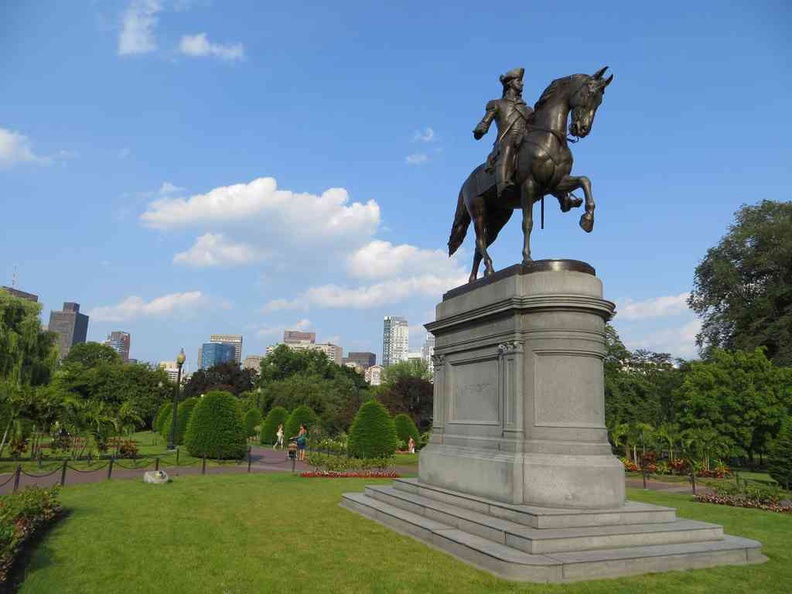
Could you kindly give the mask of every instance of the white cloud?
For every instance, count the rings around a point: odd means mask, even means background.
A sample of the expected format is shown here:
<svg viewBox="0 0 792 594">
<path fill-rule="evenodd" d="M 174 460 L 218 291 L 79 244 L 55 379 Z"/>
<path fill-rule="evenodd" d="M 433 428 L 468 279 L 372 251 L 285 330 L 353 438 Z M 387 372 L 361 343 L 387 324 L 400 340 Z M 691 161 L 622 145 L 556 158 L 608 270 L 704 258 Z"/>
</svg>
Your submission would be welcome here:
<svg viewBox="0 0 792 594">
<path fill-rule="evenodd" d="M 147 302 L 139 296 L 131 296 L 115 305 L 96 307 L 88 313 L 94 322 L 125 322 L 141 317 L 164 317 L 176 313 L 190 313 L 197 309 L 208 306 L 210 301 L 199 290 L 190 292 L 167 294 Z"/>
<path fill-rule="evenodd" d="M 259 248 L 268 251 L 267 247 L 315 248 L 320 245 L 330 249 L 352 244 L 358 245 L 369 239 L 379 225 L 380 211 L 376 202 L 370 199 L 366 204 L 349 202 L 349 195 L 344 188 L 331 188 L 318 196 L 277 189 L 276 180 L 270 177 L 256 179 L 249 183 L 218 187 L 205 194 L 184 198 L 161 198 L 150 203 L 141 217 L 143 224 L 149 227 L 163 230 L 194 227 L 203 228 L 216 233 L 219 229 L 231 227 L 235 230 L 235 238 L 240 233 L 247 233 L 249 241 L 256 241 Z"/>
<path fill-rule="evenodd" d="M 182 193 L 185 189 L 185 188 L 177 186 L 168 181 L 164 181 L 157 193 L 161 196 L 168 196 L 173 194 Z"/>
<path fill-rule="evenodd" d="M 36 155 L 32 150 L 30 140 L 25 136 L 19 133 L 0 127 L 0 168 L 9 168 L 20 163 L 26 163 L 47 164 L 51 162 L 50 158 Z"/>
<path fill-rule="evenodd" d="M 423 153 L 415 153 L 409 155 L 405 158 L 405 162 L 409 165 L 418 165 L 425 164 L 428 160 L 428 155 Z"/>
<path fill-rule="evenodd" d="M 269 313 L 278 311 L 299 309 L 305 306 L 292 300 L 282 299 L 276 299 L 270 301 L 262 308 L 262 312 Z"/>
<path fill-rule="evenodd" d="M 256 331 L 256 335 L 261 338 L 272 336 L 278 336 L 279 338 L 283 336 L 283 332 L 288 329 L 290 330 L 294 329 L 302 331 L 306 331 L 312 327 L 312 322 L 307 319 L 301 319 L 290 325 L 270 326 L 262 327 Z"/>
<path fill-rule="evenodd" d="M 675 356 L 688 359 L 697 357 L 698 352 L 695 342 L 696 335 L 701 330 L 701 323 L 700 319 L 694 319 L 680 326 L 668 327 L 634 338 L 625 338 L 625 345 L 632 350 L 641 349 L 669 353 Z"/>
<path fill-rule="evenodd" d="M 635 320 L 671 316 L 681 314 L 689 311 L 687 300 L 690 294 L 686 292 L 677 295 L 663 296 L 649 299 L 642 301 L 634 301 L 630 299 L 618 303 L 617 310 L 619 319 L 630 320 Z"/>
<path fill-rule="evenodd" d="M 190 250 L 176 254 L 173 259 L 174 263 L 190 265 L 196 267 L 207 267 L 232 265 L 242 265 L 261 260 L 267 255 L 253 246 L 241 243 L 235 243 L 228 240 L 221 234 L 206 233 L 198 238 Z"/>
<path fill-rule="evenodd" d="M 132 55 L 148 53 L 157 49 L 157 45 L 154 32 L 158 22 L 157 14 L 162 10 L 162 4 L 160 0 L 131 0 L 123 16 L 121 30 L 118 41 L 118 55 Z"/>
<path fill-rule="evenodd" d="M 436 140 L 436 136 L 434 131 L 431 127 L 427 127 L 422 131 L 416 130 L 413 134 L 413 142 L 419 141 L 420 142 L 430 143 Z"/>
<path fill-rule="evenodd" d="M 210 56 L 230 61 L 235 60 L 242 60 L 244 57 L 244 49 L 242 43 L 235 43 L 225 44 L 213 43 L 208 40 L 206 33 L 200 33 L 195 35 L 186 35 L 181 38 L 179 47 L 179 51 L 187 56 L 198 57 Z"/>
<path fill-rule="evenodd" d="M 449 258 L 444 250 L 426 250 L 408 244 L 394 245 L 389 242 L 380 240 L 373 240 L 352 253 L 349 257 L 347 265 L 348 273 L 352 278 L 371 279 L 392 278 L 409 272 L 414 275 L 433 274 L 448 276 L 461 273 L 456 258 Z"/>
</svg>

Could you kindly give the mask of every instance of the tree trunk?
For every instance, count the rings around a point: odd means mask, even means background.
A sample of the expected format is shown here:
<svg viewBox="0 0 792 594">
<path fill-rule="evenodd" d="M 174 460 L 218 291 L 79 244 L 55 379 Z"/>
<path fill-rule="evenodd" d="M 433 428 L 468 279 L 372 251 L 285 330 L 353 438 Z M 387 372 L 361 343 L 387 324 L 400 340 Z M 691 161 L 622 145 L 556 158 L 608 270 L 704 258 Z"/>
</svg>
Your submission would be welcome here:
<svg viewBox="0 0 792 594">
<path fill-rule="evenodd" d="M 14 419 L 12 415 L 9 419 L 8 423 L 5 429 L 2 439 L 0 443 L 0 457 L 2 457 L 2 454 L 5 447 L 9 431 Z"/>
</svg>

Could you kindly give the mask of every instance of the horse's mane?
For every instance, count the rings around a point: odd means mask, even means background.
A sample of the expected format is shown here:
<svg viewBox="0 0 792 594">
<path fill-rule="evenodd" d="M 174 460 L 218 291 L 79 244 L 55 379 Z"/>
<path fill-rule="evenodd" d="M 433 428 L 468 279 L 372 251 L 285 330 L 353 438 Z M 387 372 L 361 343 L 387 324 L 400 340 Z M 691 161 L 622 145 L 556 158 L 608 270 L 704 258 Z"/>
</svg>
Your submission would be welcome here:
<svg viewBox="0 0 792 594">
<path fill-rule="evenodd" d="M 572 82 L 588 76 L 584 74 L 575 74 L 553 80 L 549 86 L 544 91 L 534 106 L 534 111 L 538 111 L 548 103 L 556 94 L 561 89 L 567 86 Z"/>
</svg>

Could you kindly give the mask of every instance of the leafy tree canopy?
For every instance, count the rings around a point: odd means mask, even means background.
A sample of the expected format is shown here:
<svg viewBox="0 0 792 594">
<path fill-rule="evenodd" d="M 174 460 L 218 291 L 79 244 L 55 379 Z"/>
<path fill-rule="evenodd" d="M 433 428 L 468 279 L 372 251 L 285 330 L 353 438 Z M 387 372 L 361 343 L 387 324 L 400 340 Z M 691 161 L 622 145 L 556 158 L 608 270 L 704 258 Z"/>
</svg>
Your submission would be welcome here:
<svg viewBox="0 0 792 594">
<path fill-rule="evenodd" d="M 388 366 L 383 369 L 383 377 L 382 381 L 385 386 L 392 387 L 402 378 L 415 378 L 427 381 L 432 380 L 432 374 L 429 369 L 427 363 L 421 359 L 413 359 L 406 361 L 401 361 Z"/>
<path fill-rule="evenodd" d="M 42 329 L 39 319 L 41 308 L 40 304 L 14 296 L 5 290 L 0 290 L 0 379 L 17 386 L 47 384 L 57 359 L 57 352 L 55 348 L 56 334 Z"/>
<path fill-rule="evenodd" d="M 316 350 L 294 350 L 285 345 L 278 345 L 261 363 L 261 372 L 259 378 L 259 384 L 263 386 L 270 382 L 283 380 L 297 375 L 318 377 L 327 380 L 345 378 L 352 382 L 360 389 L 364 389 L 367 385 L 362 375 L 348 367 L 339 365 L 329 359 L 323 352 Z"/>
<path fill-rule="evenodd" d="M 186 397 L 196 397 L 214 390 L 227 391 L 237 396 L 252 389 L 254 385 L 255 371 L 251 369 L 243 369 L 234 362 L 228 362 L 205 369 L 201 369 L 192 374 L 184 387 L 184 393 Z"/>
<path fill-rule="evenodd" d="M 86 368 L 94 368 L 101 364 L 121 364 L 121 359 L 118 353 L 112 348 L 106 345 L 94 342 L 87 342 L 73 345 L 66 356 L 63 361 L 64 365 L 77 364 L 84 366 Z"/>
<path fill-rule="evenodd" d="M 431 426 L 433 411 L 433 384 L 425 379 L 412 376 L 402 376 L 394 384 L 379 396 L 379 400 L 393 416 L 403 413 L 408 414 L 416 423 L 421 431 L 427 431 Z"/>
<path fill-rule="evenodd" d="M 779 365 L 792 366 L 792 202 L 780 202 L 765 200 L 754 206 L 744 205 L 735 213 L 735 221 L 718 245 L 710 249 L 695 271 L 694 287 L 688 302 L 690 306 L 702 319 L 702 329 L 696 339 L 704 354 L 717 347 L 734 350 L 752 350 L 760 346 L 765 347 L 769 359 Z"/>
</svg>

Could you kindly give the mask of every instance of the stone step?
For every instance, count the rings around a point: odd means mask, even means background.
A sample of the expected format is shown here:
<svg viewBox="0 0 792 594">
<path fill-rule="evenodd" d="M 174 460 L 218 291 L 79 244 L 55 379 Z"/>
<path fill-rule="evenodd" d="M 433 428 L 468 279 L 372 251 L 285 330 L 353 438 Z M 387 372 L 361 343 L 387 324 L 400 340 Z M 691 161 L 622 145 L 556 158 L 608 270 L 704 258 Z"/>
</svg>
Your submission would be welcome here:
<svg viewBox="0 0 792 594">
<path fill-rule="evenodd" d="M 567 582 L 671 570 L 707 567 L 724 564 L 758 563 L 767 560 L 760 552 L 760 542 L 729 536 L 717 541 L 643 546 L 623 548 L 541 554 L 531 554 L 459 529 L 445 523 L 394 506 L 361 493 L 348 493 L 343 496 L 341 505 L 397 531 L 410 536 L 505 579 L 538 582 Z"/>
<path fill-rule="evenodd" d="M 628 501 L 621 507 L 613 509 L 582 510 L 509 504 L 422 483 L 417 479 L 396 479 L 393 484 L 394 489 L 427 497 L 463 508 L 498 517 L 533 528 L 557 528 L 635 524 L 669 523 L 676 521 L 676 511 L 672 508 Z"/>
<path fill-rule="evenodd" d="M 678 520 L 672 523 L 650 524 L 633 524 L 537 529 L 426 497 L 398 490 L 388 486 L 367 486 L 365 494 L 374 499 L 504 545 L 532 554 L 639 546 L 711 541 L 723 539 L 722 526 L 690 520 Z"/>
</svg>

